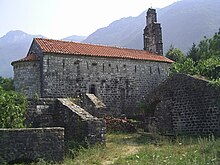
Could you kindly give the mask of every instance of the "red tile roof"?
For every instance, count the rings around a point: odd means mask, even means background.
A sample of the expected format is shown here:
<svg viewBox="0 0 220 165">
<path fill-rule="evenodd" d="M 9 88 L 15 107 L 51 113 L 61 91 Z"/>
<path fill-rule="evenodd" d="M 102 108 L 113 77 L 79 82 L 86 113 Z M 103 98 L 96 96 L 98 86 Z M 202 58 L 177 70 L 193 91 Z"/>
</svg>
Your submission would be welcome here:
<svg viewBox="0 0 220 165">
<path fill-rule="evenodd" d="M 144 50 L 138 50 L 132 49 L 122 48 L 107 46 L 96 45 L 92 44 L 80 43 L 64 41 L 60 40 L 56 40 L 39 38 L 35 38 L 34 40 L 40 47 L 44 53 L 54 53 L 72 55 L 96 56 L 103 57 L 123 58 L 130 59 L 145 60 L 154 61 L 158 61 L 163 62 L 172 63 L 173 61 L 163 56 L 157 55 Z"/>
<path fill-rule="evenodd" d="M 39 60 L 35 54 L 30 54 L 26 56 L 26 57 L 16 61 L 14 61 L 11 63 L 12 65 L 17 62 L 21 62 L 34 61 L 38 61 Z"/>
</svg>

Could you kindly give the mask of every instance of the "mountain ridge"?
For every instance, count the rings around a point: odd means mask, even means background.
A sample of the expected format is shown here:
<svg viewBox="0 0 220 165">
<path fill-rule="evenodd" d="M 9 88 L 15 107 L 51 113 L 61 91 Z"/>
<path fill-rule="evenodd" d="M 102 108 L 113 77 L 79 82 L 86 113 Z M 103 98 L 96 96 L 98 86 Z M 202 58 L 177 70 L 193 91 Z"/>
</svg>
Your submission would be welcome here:
<svg viewBox="0 0 220 165">
<path fill-rule="evenodd" d="M 210 37 L 216 32 L 220 26 L 220 14 L 219 16 L 220 0 L 212 0 L 208 1 L 204 0 L 181 0 L 183 1 L 178 1 L 164 8 L 157 10 L 158 16 L 158 22 L 161 23 L 162 29 L 164 48 L 165 53 L 171 45 L 181 49 L 185 52 L 192 46 L 193 42 L 198 43 L 205 36 Z M 136 17 L 130 17 L 122 18 L 123 22 L 119 25 L 120 19 L 113 22 L 106 27 L 97 30 L 86 38 L 83 42 L 110 45 L 115 45 L 132 48 L 139 49 L 143 49 L 143 30 L 146 25 L 146 11 L 145 11 Z M 117 22 L 118 27 L 114 29 L 113 25 Z M 122 26 L 125 24 L 124 20 L 127 20 L 127 27 Z M 112 37 L 115 40 L 111 40 Z M 108 33 L 111 32 L 112 34 Z"/>
<path fill-rule="evenodd" d="M 0 38 L 0 76 L 5 77 L 12 77 L 13 73 L 11 62 L 22 58 L 26 56 L 27 53 L 32 42 L 33 38 L 47 38 L 47 37 L 40 35 L 32 35 L 27 33 L 20 30 L 11 30 Z M 81 36 L 74 35 L 61 39 L 63 40 L 80 42 L 81 41 L 85 38 L 85 36 Z"/>
<path fill-rule="evenodd" d="M 220 0 L 183 0 L 174 3 L 164 8 L 157 10 L 158 16 L 158 22 L 161 23 L 164 47 L 164 52 L 166 52 L 170 45 L 179 48 L 185 52 L 191 47 L 193 42 L 198 43 L 205 36 L 208 38 L 212 36 L 220 27 L 220 16 L 219 12 L 220 4 Z M 127 17 L 111 22 L 109 26 L 98 29 L 84 40 L 82 42 L 83 36 L 74 35 L 61 39 L 64 40 L 105 45 L 138 49 L 143 49 L 143 30 L 146 25 L 146 11 L 144 11 L 136 17 Z M 10 31 L 5 35 L 0 38 L 0 76 L 8 77 L 12 77 L 12 66 L 9 64 L 13 61 L 24 57 L 27 53 L 33 38 L 38 37 L 45 37 L 41 35 L 34 35 L 28 34 L 19 30 Z"/>
</svg>

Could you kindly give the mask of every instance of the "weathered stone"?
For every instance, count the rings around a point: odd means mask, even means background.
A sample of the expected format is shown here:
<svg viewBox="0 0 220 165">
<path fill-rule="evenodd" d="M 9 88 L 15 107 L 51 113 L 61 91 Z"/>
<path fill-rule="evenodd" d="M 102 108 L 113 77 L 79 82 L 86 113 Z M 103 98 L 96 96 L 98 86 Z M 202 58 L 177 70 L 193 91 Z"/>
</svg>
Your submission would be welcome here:
<svg viewBox="0 0 220 165">
<path fill-rule="evenodd" d="M 156 10 L 151 8 L 149 8 L 147 12 L 147 25 L 144 30 L 144 50 L 148 50 L 147 51 L 153 52 L 159 55 L 163 55 L 163 49 L 162 36 L 162 32 L 161 27 L 159 23 L 157 23 L 157 19 Z"/>
<path fill-rule="evenodd" d="M 94 116 L 101 118 L 105 117 L 106 115 L 111 114 L 111 113 L 106 110 L 106 107 L 104 103 L 93 94 L 91 94 L 87 93 L 84 98 L 82 103 L 82 107 L 87 111 Z"/>
<path fill-rule="evenodd" d="M 22 163 L 36 161 L 40 159 L 42 159 L 46 161 L 62 161 L 64 158 L 64 130 L 65 129 L 56 127 L 58 128 L 53 127 L 55 128 L 36 128 L 14 129 L 0 129 L 0 164 L 3 164 L 4 162 L 9 163 Z"/>
<path fill-rule="evenodd" d="M 156 117 L 156 123 L 158 131 L 164 134 L 178 134 L 201 135 L 212 134 L 220 136 L 220 90 L 210 85 L 208 81 L 207 81 L 190 76 L 182 74 L 177 74 L 169 78 L 163 83 L 153 92 L 149 95 L 147 100 L 148 106 L 148 111 L 153 111 L 152 116 Z"/>
<path fill-rule="evenodd" d="M 26 119 L 27 117 L 26 124 L 27 126 L 31 125 L 33 127 L 65 127 L 65 142 L 71 141 L 75 141 L 86 144 L 91 145 L 98 143 L 101 144 L 105 144 L 105 140 L 106 128 L 104 119 L 99 119 L 93 116 L 79 106 L 74 103 L 69 99 L 62 98 L 56 99 L 40 98 L 36 100 L 29 100 L 29 104 Z"/>
</svg>

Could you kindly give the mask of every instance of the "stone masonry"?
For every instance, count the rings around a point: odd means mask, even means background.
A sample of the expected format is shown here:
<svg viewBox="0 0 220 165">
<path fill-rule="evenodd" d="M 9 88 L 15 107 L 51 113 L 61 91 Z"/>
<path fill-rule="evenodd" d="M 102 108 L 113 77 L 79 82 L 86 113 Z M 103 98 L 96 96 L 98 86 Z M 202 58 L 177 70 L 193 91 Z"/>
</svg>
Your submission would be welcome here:
<svg viewBox="0 0 220 165">
<path fill-rule="evenodd" d="M 151 91 L 167 78 L 169 71 L 169 63 L 136 60 L 96 57 L 74 56 L 70 56 L 55 54 L 45 54 L 42 58 L 43 69 L 39 81 L 39 76 L 35 77 L 36 82 L 40 81 L 41 86 L 41 90 L 36 83 L 36 89 L 26 92 L 26 93 L 30 98 L 37 94 L 39 97 L 48 98 L 71 97 L 78 97 L 85 96 L 86 93 L 91 93 L 103 101 L 107 108 L 114 116 L 118 116 L 121 114 L 126 114 L 127 116 L 138 115 L 139 113 L 138 109 L 141 101 Z M 31 89 L 28 84 L 35 84 L 29 77 L 29 73 L 33 75 L 31 69 L 25 74 L 22 73 L 18 66 L 23 66 L 23 63 L 33 65 L 29 62 L 20 62 L 14 64 L 15 68 L 15 83 L 22 80 L 22 84 L 27 87 L 25 89 Z M 24 89 L 17 85 L 17 90 Z M 36 94 L 32 94 L 35 90 Z"/>
<path fill-rule="evenodd" d="M 68 140 L 72 140 L 84 142 L 89 143 L 87 144 L 91 145 L 98 143 L 101 144 L 105 144 L 105 139 L 106 129 L 105 122 L 103 119 L 99 119 L 93 116 L 83 109 L 69 100 L 70 99 L 59 99 L 56 103 L 55 120 L 55 125 L 57 125 L 61 126 L 65 128 L 65 139 Z"/>
<path fill-rule="evenodd" d="M 147 19 L 146 17 L 147 22 L 147 26 L 145 27 L 143 37 L 144 35 L 144 50 L 146 50 L 152 52 L 153 52 L 159 55 L 163 55 L 163 49 L 162 36 L 162 32 L 161 27 L 159 23 L 157 23 L 157 16 L 156 11 L 155 9 L 149 8 L 147 12 Z"/>
<path fill-rule="evenodd" d="M 81 104 L 82 107 L 87 110 L 90 114 L 99 118 L 105 118 L 103 117 L 111 115 L 111 112 L 110 112 L 106 109 L 106 105 L 99 99 L 93 94 L 91 94 L 87 93 L 84 98 Z"/>
<path fill-rule="evenodd" d="M 9 163 L 9 164 L 20 163 L 25 163 L 23 162 L 29 163 L 33 161 L 37 161 L 40 159 L 42 159 L 46 161 L 62 161 L 64 158 L 64 129 L 62 128 L 57 128 L 53 127 L 55 128 L 37 128 L 15 129 L 0 129 L 0 164 Z"/>
<path fill-rule="evenodd" d="M 220 92 L 219 88 L 214 87 L 210 85 L 208 81 L 207 81 L 190 76 L 182 74 L 177 74 L 169 78 L 156 89 L 153 93 L 148 96 L 147 102 L 148 104 L 147 109 L 148 117 L 155 117 L 157 129 L 163 134 L 174 134 L 203 135 L 212 134 L 220 136 Z"/>
<path fill-rule="evenodd" d="M 104 119 L 99 119 L 91 115 L 86 111 L 79 106 L 74 103 L 70 100 L 65 98 L 53 99 L 40 98 L 36 100 L 29 100 L 28 111 L 26 115 L 26 125 L 34 127 L 63 127 L 65 130 L 65 141 L 73 141 L 81 143 L 87 145 L 92 145 L 97 143 L 101 144 L 105 144 L 105 138 L 106 128 Z M 89 107 L 92 109 L 94 107 Z"/>
<path fill-rule="evenodd" d="M 15 89 L 24 93 L 29 98 L 39 97 L 46 98 L 64 98 L 68 97 L 81 98 L 85 97 L 86 93 L 94 94 L 98 98 L 106 105 L 106 110 L 114 116 L 119 116 L 124 115 L 131 117 L 140 115 L 141 112 L 139 104 L 144 100 L 144 97 L 166 79 L 169 73 L 169 67 L 172 61 L 163 56 L 162 36 L 160 24 L 156 23 L 156 11 L 150 8 L 147 13 L 147 25 L 144 31 L 144 50 L 139 50 L 81 43 L 70 42 L 58 40 L 54 40 L 39 38 L 34 39 L 26 57 L 17 61 L 12 62 L 14 70 L 14 79 Z"/>
</svg>

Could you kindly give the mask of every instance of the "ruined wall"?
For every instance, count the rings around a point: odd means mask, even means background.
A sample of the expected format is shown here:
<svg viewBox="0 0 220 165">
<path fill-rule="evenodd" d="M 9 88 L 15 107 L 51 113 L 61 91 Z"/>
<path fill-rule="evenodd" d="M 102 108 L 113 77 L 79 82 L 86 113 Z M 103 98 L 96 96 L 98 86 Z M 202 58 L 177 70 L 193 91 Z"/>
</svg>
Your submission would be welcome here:
<svg viewBox="0 0 220 165">
<path fill-rule="evenodd" d="M 220 135 L 220 89 L 213 87 L 206 81 L 196 78 L 182 74 L 177 74 L 172 77 L 168 79 L 162 84 L 149 96 L 148 101 L 148 109 L 153 108 L 155 116 L 157 120 L 157 127 L 161 133 L 166 133 L 183 134 L 198 135 L 211 134 Z"/>
<path fill-rule="evenodd" d="M 39 61 L 20 61 L 22 62 L 17 62 L 13 64 L 14 72 L 14 86 L 16 91 L 19 91 L 23 93 L 28 97 L 31 98 L 35 96 L 36 95 L 40 96 L 40 65 Z"/>
<path fill-rule="evenodd" d="M 150 52 L 153 52 L 159 55 L 163 55 L 163 48 L 162 35 L 162 31 L 161 27 L 159 23 L 157 23 L 157 17 L 156 10 L 151 8 L 149 8 L 147 12 L 146 21 L 147 22 L 147 26 L 145 27 L 143 36 L 144 38 L 144 50 L 146 50 Z"/>
<path fill-rule="evenodd" d="M 4 162 L 11 163 L 21 163 L 26 162 L 36 161 L 39 159 L 43 159 L 46 161 L 62 161 L 64 158 L 64 129 L 62 128 L 30 128 L 26 129 L 0 129 L 0 164 L 4 164 Z"/>
<path fill-rule="evenodd" d="M 85 110 L 86 108 L 86 111 L 90 113 L 90 114 L 99 118 L 104 118 L 104 117 L 109 115 L 112 113 L 110 112 L 106 109 L 106 105 L 99 99 L 93 94 L 86 93 L 85 97 L 84 97 L 81 105 Z"/>
<path fill-rule="evenodd" d="M 105 121 L 97 118 L 93 116 L 79 106 L 75 104 L 68 99 L 55 99 L 41 98 L 37 100 L 29 100 L 29 103 L 27 115 L 26 125 L 30 125 L 33 127 L 65 127 L 65 141 L 73 141 L 83 143 L 86 145 L 88 144 L 92 145 L 97 143 L 101 144 L 105 144 L 105 138 L 106 130 Z"/>
<path fill-rule="evenodd" d="M 79 97 L 88 93 L 93 93 L 104 102 L 107 108 L 111 111 L 113 115 L 119 115 L 123 113 L 127 115 L 134 115 L 139 113 L 138 106 L 145 96 L 162 81 L 167 78 L 169 65 L 168 63 L 149 61 L 124 59 L 108 58 L 96 57 L 74 56 L 53 54 L 47 55 L 43 55 L 43 64 L 42 87 L 43 85 L 42 97 Z"/>
<path fill-rule="evenodd" d="M 105 144 L 105 139 L 106 129 L 105 122 L 103 119 L 99 119 L 93 116 L 83 109 L 69 100 L 70 99 L 59 99 L 56 103 L 55 120 L 55 125 L 57 125 L 61 126 L 65 128 L 65 139 L 70 140 L 84 141 L 85 142 L 91 145 L 91 144 L 95 144 L 97 143 L 101 144 Z"/>
</svg>

